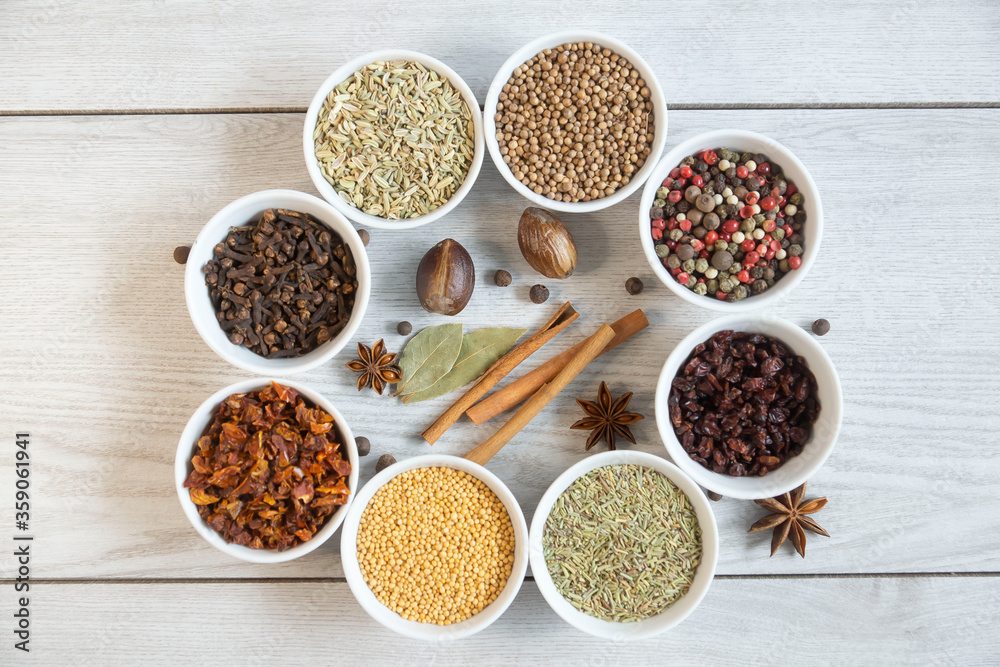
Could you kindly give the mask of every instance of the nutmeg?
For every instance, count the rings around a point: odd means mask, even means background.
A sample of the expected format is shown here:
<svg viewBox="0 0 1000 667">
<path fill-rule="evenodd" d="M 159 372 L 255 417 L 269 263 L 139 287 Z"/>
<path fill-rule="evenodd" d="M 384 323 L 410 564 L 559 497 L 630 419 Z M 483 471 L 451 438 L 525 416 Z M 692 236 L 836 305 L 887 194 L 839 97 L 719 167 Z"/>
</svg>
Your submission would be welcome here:
<svg viewBox="0 0 1000 667">
<path fill-rule="evenodd" d="M 429 312 L 452 316 L 456 315 L 462 311 L 472 296 L 475 284 L 475 268 L 469 253 L 456 241 L 450 238 L 442 241 L 429 250 L 420 261 L 416 277 L 416 290 L 422 306 Z"/>
<path fill-rule="evenodd" d="M 518 244 L 524 258 L 532 268 L 548 278 L 561 279 L 569 277 L 576 267 L 577 253 L 572 235 L 564 223 L 551 213 L 541 208 L 529 207 L 521 215 L 518 228 Z"/>
</svg>

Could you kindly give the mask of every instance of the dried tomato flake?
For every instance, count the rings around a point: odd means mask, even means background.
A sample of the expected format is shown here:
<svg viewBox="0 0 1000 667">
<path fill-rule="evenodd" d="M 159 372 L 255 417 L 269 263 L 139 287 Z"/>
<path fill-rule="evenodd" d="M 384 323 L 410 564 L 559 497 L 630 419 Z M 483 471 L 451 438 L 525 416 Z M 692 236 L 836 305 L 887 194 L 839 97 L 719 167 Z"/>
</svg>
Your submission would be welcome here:
<svg viewBox="0 0 1000 667">
<path fill-rule="evenodd" d="M 346 450 L 333 426 L 333 417 L 322 409 L 311 405 L 292 388 L 273 383 L 258 391 L 231 395 L 220 404 L 212 423 L 198 442 L 191 462 L 193 469 L 184 483 L 205 522 L 228 542 L 256 549 L 284 550 L 310 540 L 340 506 L 346 504 L 349 496 L 348 479 L 351 469 Z"/>
</svg>

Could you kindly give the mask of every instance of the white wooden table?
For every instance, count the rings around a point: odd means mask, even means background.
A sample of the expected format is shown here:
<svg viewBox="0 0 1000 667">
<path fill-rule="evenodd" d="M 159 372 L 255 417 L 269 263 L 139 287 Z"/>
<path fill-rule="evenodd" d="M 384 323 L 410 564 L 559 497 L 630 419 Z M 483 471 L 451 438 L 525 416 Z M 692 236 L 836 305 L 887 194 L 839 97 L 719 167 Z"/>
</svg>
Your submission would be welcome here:
<svg viewBox="0 0 1000 667">
<path fill-rule="evenodd" d="M 745 4 L 566 1 L 283 3 L 226 0 L 131 3 L 6 0 L 0 7 L 0 241 L 3 252 L 0 340 L 0 521 L 1 551 L 0 664 L 226 663 L 230 664 L 527 663 L 996 663 L 1000 658 L 1000 356 L 997 343 L 1000 314 L 991 255 L 1000 227 L 994 209 L 1000 139 L 1000 6 L 990 0 L 891 3 L 763 1 Z M 685 623 L 660 638 L 629 644 L 596 641 L 566 625 L 546 606 L 530 576 L 509 611 L 491 628 L 458 644 L 430 645 L 393 636 L 365 616 L 344 583 L 336 538 L 305 558 L 277 566 L 243 564 L 211 548 L 190 528 L 175 499 L 173 461 L 177 438 L 190 413 L 210 392 L 248 375 L 218 359 L 197 336 L 184 307 L 181 269 L 170 257 L 224 204 L 251 191 L 282 186 L 313 193 L 300 152 L 303 111 L 319 83 L 345 59 L 392 45 L 428 52 L 454 67 L 482 99 L 496 69 L 516 47 L 541 34 L 572 25 L 602 30 L 629 42 L 655 68 L 670 104 L 668 145 L 711 128 L 740 127 L 775 136 L 804 160 L 822 190 L 827 217 L 822 252 L 806 281 L 774 312 L 803 325 L 826 316 L 833 329 L 822 341 L 840 371 L 846 401 L 843 428 L 835 451 L 809 488 L 831 500 L 818 518 L 832 538 L 811 537 L 804 561 L 786 547 L 769 559 L 769 535 L 745 533 L 762 511 L 750 502 L 725 499 L 715 505 L 722 540 L 717 577 L 704 602 Z M 488 465 L 514 490 L 529 519 L 546 485 L 584 454 L 584 435 L 567 428 L 579 415 L 574 396 L 592 396 L 602 378 L 617 392 L 633 390 L 640 450 L 663 454 L 653 417 L 653 385 L 672 345 L 711 314 L 678 301 L 656 281 L 641 255 L 635 230 L 639 195 L 601 214 L 567 216 L 580 250 L 580 270 L 543 307 L 529 304 L 526 289 L 535 281 L 517 250 L 514 227 L 524 204 L 487 160 L 472 194 L 447 219 L 407 233 L 372 230 L 373 300 L 356 340 L 400 346 L 394 325 L 404 318 L 418 328 L 443 321 L 420 310 L 411 283 L 422 250 L 451 235 L 474 256 L 481 285 L 460 318 L 469 330 L 492 324 L 537 327 L 562 300 L 571 299 L 584 318 L 538 357 L 561 351 L 602 322 L 641 306 L 651 328 L 594 364 Z M 372 475 L 378 453 L 409 457 L 429 450 L 418 434 L 451 398 L 410 406 L 354 389 L 345 351 L 332 364 L 298 377 L 330 397 L 374 449 L 361 468 L 363 481 Z M 14 651 L 14 433 L 31 432 L 32 478 L 31 653 Z M 433 449 L 462 455 L 493 429 L 462 422 Z M 496 268 L 509 268 L 517 282 L 504 292 L 488 284 Z M 641 296 L 627 297 L 622 284 L 634 274 L 647 284 Z"/>
</svg>

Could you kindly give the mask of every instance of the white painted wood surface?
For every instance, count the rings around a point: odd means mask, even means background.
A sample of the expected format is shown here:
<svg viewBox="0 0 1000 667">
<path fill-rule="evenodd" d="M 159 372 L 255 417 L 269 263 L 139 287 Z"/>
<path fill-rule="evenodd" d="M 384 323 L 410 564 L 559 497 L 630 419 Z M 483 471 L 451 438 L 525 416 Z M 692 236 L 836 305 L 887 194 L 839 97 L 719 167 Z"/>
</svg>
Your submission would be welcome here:
<svg viewBox="0 0 1000 667">
<path fill-rule="evenodd" d="M 113 3 L 9 2 L 0 11 L 0 91 L 0 176 L 3 288 L 0 292 L 0 423 L 33 433 L 34 576 L 57 581 L 33 586 L 33 662 L 93 664 L 182 661 L 331 660 L 329 638 L 344 638 L 343 662 L 655 662 L 919 662 L 990 663 L 1000 647 L 988 623 L 1000 615 L 1000 471 L 996 449 L 1000 427 L 1000 357 L 996 344 L 1000 302 L 977 268 L 1000 228 L 982 191 L 991 182 L 1000 135 L 1000 108 L 799 109 L 782 106 L 1000 106 L 1000 7 L 983 1 L 891 5 L 761 2 L 747 10 L 713 3 L 670 5 L 668 18 L 650 18 L 661 4 L 633 3 L 614 10 L 586 0 L 580 3 L 439 5 L 435 9 L 375 1 L 348 18 L 304 4 L 157 2 L 126 12 Z M 293 563 L 263 567 L 229 559 L 200 540 L 181 515 L 171 477 L 177 438 L 191 412 L 210 392 L 247 375 L 221 361 L 200 341 L 186 313 L 173 247 L 190 242 L 210 215 L 236 197 L 264 188 L 287 187 L 315 193 L 301 161 L 301 113 L 254 113 L 255 108 L 301 110 L 325 75 L 348 56 L 390 44 L 427 51 L 454 66 L 482 96 L 496 68 L 516 46 L 563 23 L 563 17 L 625 38 L 657 69 L 672 105 L 700 109 L 671 111 L 668 145 L 709 128 L 740 127 L 773 135 L 802 158 L 821 188 L 827 223 L 820 258 L 803 284 L 773 312 L 803 325 L 825 316 L 834 326 L 822 342 L 838 367 L 846 396 L 844 424 L 834 455 L 810 483 L 810 493 L 831 499 L 817 519 L 833 537 L 811 537 L 805 561 L 787 549 L 768 559 L 768 537 L 744 532 L 763 512 L 751 503 L 727 499 L 715 504 L 722 542 L 717 579 L 704 604 L 683 626 L 655 641 L 625 646 L 591 641 L 557 619 L 529 581 L 510 611 L 490 631 L 454 646 L 436 647 L 391 638 L 364 616 L 341 579 L 337 539 Z M 661 364 L 676 341 L 712 315 L 681 302 L 655 281 L 638 247 L 638 195 L 603 213 L 566 217 L 580 249 L 580 269 L 541 307 L 527 301 L 527 288 L 537 280 L 516 250 L 515 223 L 525 204 L 487 162 L 472 194 L 446 219 L 410 232 L 370 231 L 375 290 L 357 341 L 401 347 L 394 325 L 403 318 L 420 327 L 444 321 L 419 309 L 411 284 L 422 251 L 449 235 L 470 249 L 481 285 L 461 318 L 468 330 L 495 324 L 536 327 L 568 298 L 584 316 L 524 366 L 528 369 L 636 306 L 646 310 L 652 327 L 588 369 L 488 466 L 510 485 L 529 518 L 548 483 L 584 454 L 584 435 L 567 428 L 579 416 L 574 397 L 592 395 L 603 378 L 615 392 L 635 391 L 632 407 L 647 417 L 634 428 L 643 450 L 663 454 L 655 429 L 652 395 Z M 374 447 L 361 472 L 369 479 L 378 453 L 413 456 L 431 449 L 417 435 L 454 397 L 408 406 L 354 389 L 346 349 L 331 365 L 297 377 L 327 394 Z M 499 427 L 457 424 L 432 450 L 462 455 Z M 746 25 L 783 21 L 798 27 L 761 49 Z M 0 534 L 8 536 L 14 517 L 8 482 L 0 483 Z M 770 58 L 787 75 L 767 86 L 745 84 Z M 510 269 L 516 282 L 504 291 L 491 285 L 496 268 Z M 623 282 L 634 274 L 647 284 L 642 296 L 627 297 Z M 11 618 L 13 592 L 5 582 L 0 618 Z M 5 548 L 0 578 L 9 581 L 16 570 Z M 11 456 L 3 454 L 0 479 L 13 481 Z M 701 44 L 721 34 L 728 40 L 714 49 Z M 174 109 L 222 111 L 172 116 Z M 204 630 L 218 624 L 235 639 Z M 0 664 L 15 654 L 3 643 Z"/>
</svg>

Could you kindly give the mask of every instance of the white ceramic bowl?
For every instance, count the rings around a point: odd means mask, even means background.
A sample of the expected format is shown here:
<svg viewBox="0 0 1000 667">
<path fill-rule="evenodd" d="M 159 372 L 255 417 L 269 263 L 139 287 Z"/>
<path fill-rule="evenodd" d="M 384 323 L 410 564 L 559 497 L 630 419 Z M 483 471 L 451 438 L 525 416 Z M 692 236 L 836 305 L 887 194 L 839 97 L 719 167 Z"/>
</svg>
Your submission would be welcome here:
<svg viewBox="0 0 1000 667">
<path fill-rule="evenodd" d="M 799 159 L 780 143 L 762 134 L 740 130 L 727 129 L 703 133 L 682 142 L 673 148 L 663 157 L 649 176 L 640 201 L 639 212 L 639 234 L 644 253 L 655 274 L 674 294 L 686 301 L 701 307 L 722 312 L 745 312 L 775 303 L 786 295 L 803 280 L 815 261 L 819 250 L 823 227 L 823 211 L 819 191 L 809 172 Z M 722 301 L 710 295 L 700 296 L 678 283 L 671 275 L 655 252 L 654 243 L 650 233 L 650 219 L 648 214 L 653 205 L 656 191 L 673 168 L 677 167 L 682 159 L 699 151 L 719 147 L 727 147 L 740 152 L 763 153 L 782 167 L 783 171 L 802 193 L 807 220 L 804 226 L 805 244 L 801 267 L 785 275 L 766 291 L 733 303 Z"/>
<path fill-rule="evenodd" d="M 801 328 L 784 319 L 772 316 L 745 314 L 718 318 L 699 327 L 679 342 L 666 360 L 658 382 L 655 398 L 656 421 L 660 435 L 672 460 L 701 486 L 727 497 L 750 499 L 773 497 L 794 489 L 809 479 L 826 461 L 834 447 L 842 420 L 843 400 L 840 380 L 834 365 L 820 344 Z M 730 330 L 760 333 L 777 338 L 796 354 L 804 358 L 817 381 L 817 396 L 820 402 L 820 412 L 811 436 L 800 454 L 787 460 L 783 465 L 761 477 L 734 477 L 713 472 L 690 458 L 675 435 L 669 416 L 668 399 L 673 379 L 696 345 L 704 342 L 718 331 Z"/>
<path fill-rule="evenodd" d="M 365 247 L 357 233 L 347 220 L 327 203 L 314 196 L 290 190 L 266 190 L 247 195 L 231 203 L 218 212 L 204 227 L 191 247 L 185 270 L 185 297 L 191 319 L 202 339 L 222 358 L 241 369 L 260 375 L 288 375 L 308 371 L 328 361 L 348 343 L 360 325 L 368 304 L 371 285 L 371 274 Z M 357 269 L 358 288 L 355 299 L 355 304 L 348 323 L 338 335 L 310 352 L 296 358 L 267 359 L 242 346 L 232 344 L 220 326 L 206 286 L 202 268 L 212 257 L 214 247 L 225 239 L 230 227 L 254 224 L 262 213 L 269 208 L 284 208 L 310 214 L 341 237 L 351 250 Z"/>
<path fill-rule="evenodd" d="M 530 557 L 533 576 L 538 587 L 546 601 L 559 616 L 578 629 L 603 639 L 628 640 L 647 638 L 666 631 L 684 620 L 697 606 L 705 595 L 714 576 L 718 555 L 718 530 L 710 503 L 698 485 L 674 465 L 662 458 L 648 453 L 628 450 L 612 450 L 589 456 L 569 468 L 554 481 L 543 495 L 535 511 L 530 532 Z M 559 593 L 552 580 L 545 561 L 542 541 L 546 522 L 557 499 L 578 478 L 597 468 L 624 464 L 640 465 L 651 468 L 663 474 L 688 496 L 702 530 L 703 556 L 688 593 L 660 614 L 638 622 L 624 623 L 604 621 L 578 610 Z"/>
<path fill-rule="evenodd" d="M 418 52 L 396 49 L 374 51 L 351 60 L 336 70 L 318 89 L 306 113 L 303 135 L 303 144 L 306 166 L 312 182 L 323 197 L 342 214 L 357 223 L 375 228 L 388 229 L 409 229 L 421 226 L 443 217 L 455 208 L 471 190 L 479 174 L 485 153 L 483 124 L 478 100 L 472 90 L 456 72 L 439 60 Z M 361 68 L 374 62 L 400 60 L 417 62 L 445 77 L 462 96 L 469 108 L 474 126 L 474 151 L 473 160 L 463 184 L 445 204 L 425 215 L 403 220 L 392 220 L 368 214 L 343 201 L 329 182 L 324 178 L 316 159 L 313 135 L 321 108 L 330 91 Z"/>
<path fill-rule="evenodd" d="M 597 211 L 617 204 L 639 188 L 656 167 L 658 157 L 666 145 L 667 125 L 667 107 L 663 93 L 654 72 L 641 56 L 624 43 L 604 34 L 571 30 L 554 33 L 534 40 L 517 50 L 500 68 L 494 78 L 488 91 L 484 107 L 484 122 L 486 145 L 498 170 L 505 180 L 519 193 L 537 206 L 562 212 L 581 213 Z M 649 88 L 654 109 L 654 135 L 650 154 L 642 168 L 631 178 L 628 184 L 604 198 L 587 202 L 560 202 L 535 193 L 515 178 L 511 170 L 503 159 L 496 136 L 495 116 L 500 93 L 515 69 L 545 49 L 554 48 L 564 43 L 587 42 L 601 45 L 626 58 L 639 72 Z"/>
<path fill-rule="evenodd" d="M 342 414 L 322 395 L 305 385 L 285 379 L 257 378 L 235 383 L 220 390 L 203 402 L 189 420 L 180 438 L 175 459 L 175 480 L 178 497 L 183 511 L 194 528 L 209 544 L 223 552 L 247 562 L 260 563 L 273 563 L 289 561 L 314 551 L 332 536 L 345 518 L 358 485 L 358 456 L 354 436 Z M 296 390 L 299 394 L 334 417 L 334 429 L 345 446 L 351 470 L 348 480 L 351 497 L 347 504 L 338 508 L 310 540 L 283 551 L 256 549 L 228 543 L 202 519 L 195 504 L 191 501 L 189 491 L 183 487 L 184 482 L 193 469 L 191 459 L 196 449 L 197 442 L 214 418 L 218 406 L 230 395 L 260 389 L 273 381 Z"/>
<path fill-rule="evenodd" d="M 418 639 L 441 641 L 463 638 L 483 630 L 499 618 L 513 601 L 523 581 L 528 563 L 528 534 L 527 525 L 517 500 L 505 484 L 497 477 L 480 465 L 459 457 L 444 455 L 421 455 L 397 462 L 376 475 L 363 487 L 354 499 L 345 519 L 341 542 L 341 557 L 347 583 L 361 606 L 375 620 L 387 628 L 407 637 Z M 498 598 L 477 614 L 466 620 L 452 625 L 442 626 L 407 620 L 381 603 L 364 581 L 357 558 L 357 536 L 360 519 L 369 502 L 377 491 L 394 477 L 409 470 L 428 467 L 447 467 L 466 472 L 484 482 L 504 504 L 512 523 L 515 539 L 515 558 L 510 577 Z"/>
</svg>

